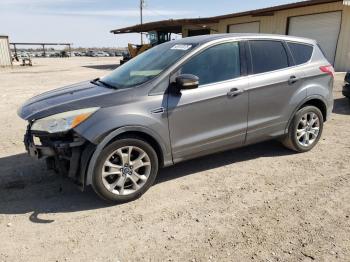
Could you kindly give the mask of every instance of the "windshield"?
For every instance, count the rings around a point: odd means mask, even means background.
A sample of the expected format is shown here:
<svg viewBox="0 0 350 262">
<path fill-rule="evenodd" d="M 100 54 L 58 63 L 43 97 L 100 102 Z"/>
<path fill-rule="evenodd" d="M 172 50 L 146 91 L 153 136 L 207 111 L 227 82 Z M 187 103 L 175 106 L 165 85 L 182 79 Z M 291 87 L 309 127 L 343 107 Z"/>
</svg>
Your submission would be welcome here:
<svg viewBox="0 0 350 262">
<path fill-rule="evenodd" d="M 195 45 L 191 44 L 179 44 L 168 42 L 149 49 L 116 69 L 111 73 L 100 79 L 105 83 L 116 88 L 129 88 L 146 82 L 154 78 L 169 67 L 194 48 Z"/>
</svg>

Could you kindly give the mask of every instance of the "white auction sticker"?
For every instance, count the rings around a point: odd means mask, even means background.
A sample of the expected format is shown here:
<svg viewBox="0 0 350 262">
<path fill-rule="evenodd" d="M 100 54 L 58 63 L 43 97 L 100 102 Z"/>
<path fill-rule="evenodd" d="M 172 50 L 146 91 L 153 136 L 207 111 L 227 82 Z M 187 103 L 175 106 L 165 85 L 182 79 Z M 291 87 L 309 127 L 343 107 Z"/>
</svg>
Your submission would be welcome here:
<svg viewBox="0 0 350 262">
<path fill-rule="evenodd" d="M 175 45 L 170 49 L 175 50 L 181 50 L 185 51 L 191 48 L 193 46 L 191 45 L 178 44 L 176 45 Z"/>
</svg>

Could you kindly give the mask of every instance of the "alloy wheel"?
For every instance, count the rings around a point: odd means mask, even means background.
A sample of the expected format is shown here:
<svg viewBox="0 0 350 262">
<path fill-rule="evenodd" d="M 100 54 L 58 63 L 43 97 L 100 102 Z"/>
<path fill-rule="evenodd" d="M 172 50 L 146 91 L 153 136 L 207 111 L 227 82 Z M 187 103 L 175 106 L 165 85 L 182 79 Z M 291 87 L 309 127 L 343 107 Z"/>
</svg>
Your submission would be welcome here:
<svg viewBox="0 0 350 262">
<path fill-rule="evenodd" d="M 102 180 L 103 184 L 107 190 L 114 194 L 119 195 L 128 195 L 134 193 L 140 189 L 145 184 L 149 177 L 151 173 L 151 162 L 150 158 L 146 152 L 142 149 L 138 147 L 134 146 L 126 146 L 118 149 L 108 156 L 103 166 L 102 171 Z"/>
<path fill-rule="evenodd" d="M 299 144 L 305 147 L 309 147 L 310 146 L 317 140 L 320 130 L 320 122 L 319 118 L 316 114 L 312 112 L 307 112 L 309 113 L 306 113 L 301 117 L 297 127 L 296 134 L 297 140 Z"/>
</svg>

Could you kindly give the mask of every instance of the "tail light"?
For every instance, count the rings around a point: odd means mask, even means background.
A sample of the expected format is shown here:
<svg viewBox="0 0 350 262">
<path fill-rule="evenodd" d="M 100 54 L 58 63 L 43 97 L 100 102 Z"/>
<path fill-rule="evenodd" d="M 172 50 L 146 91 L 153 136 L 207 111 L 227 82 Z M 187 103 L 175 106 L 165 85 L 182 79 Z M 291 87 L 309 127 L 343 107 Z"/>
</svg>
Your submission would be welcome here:
<svg viewBox="0 0 350 262">
<path fill-rule="evenodd" d="M 332 65 L 328 65 L 324 66 L 320 66 L 320 68 L 319 68 L 322 72 L 326 73 L 331 76 L 334 77 L 334 73 L 335 73 L 334 69 Z"/>
</svg>

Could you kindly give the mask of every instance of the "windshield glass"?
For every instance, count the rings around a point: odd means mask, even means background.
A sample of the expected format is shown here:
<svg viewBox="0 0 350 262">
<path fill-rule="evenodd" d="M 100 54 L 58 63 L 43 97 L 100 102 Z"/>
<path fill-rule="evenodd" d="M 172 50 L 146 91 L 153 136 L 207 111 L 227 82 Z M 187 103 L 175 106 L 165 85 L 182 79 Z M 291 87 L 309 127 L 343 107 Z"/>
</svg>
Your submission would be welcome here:
<svg viewBox="0 0 350 262">
<path fill-rule="evenodd" d="M 168 42 L 149 49 L 116 69 L 111 73 L 100 80 L 116 88 L 129 88 L 146 82 L 154 78 L 169 67 L 194 48 L 195 45 L 191 44 L 179 44 Z"/>
</svg>

